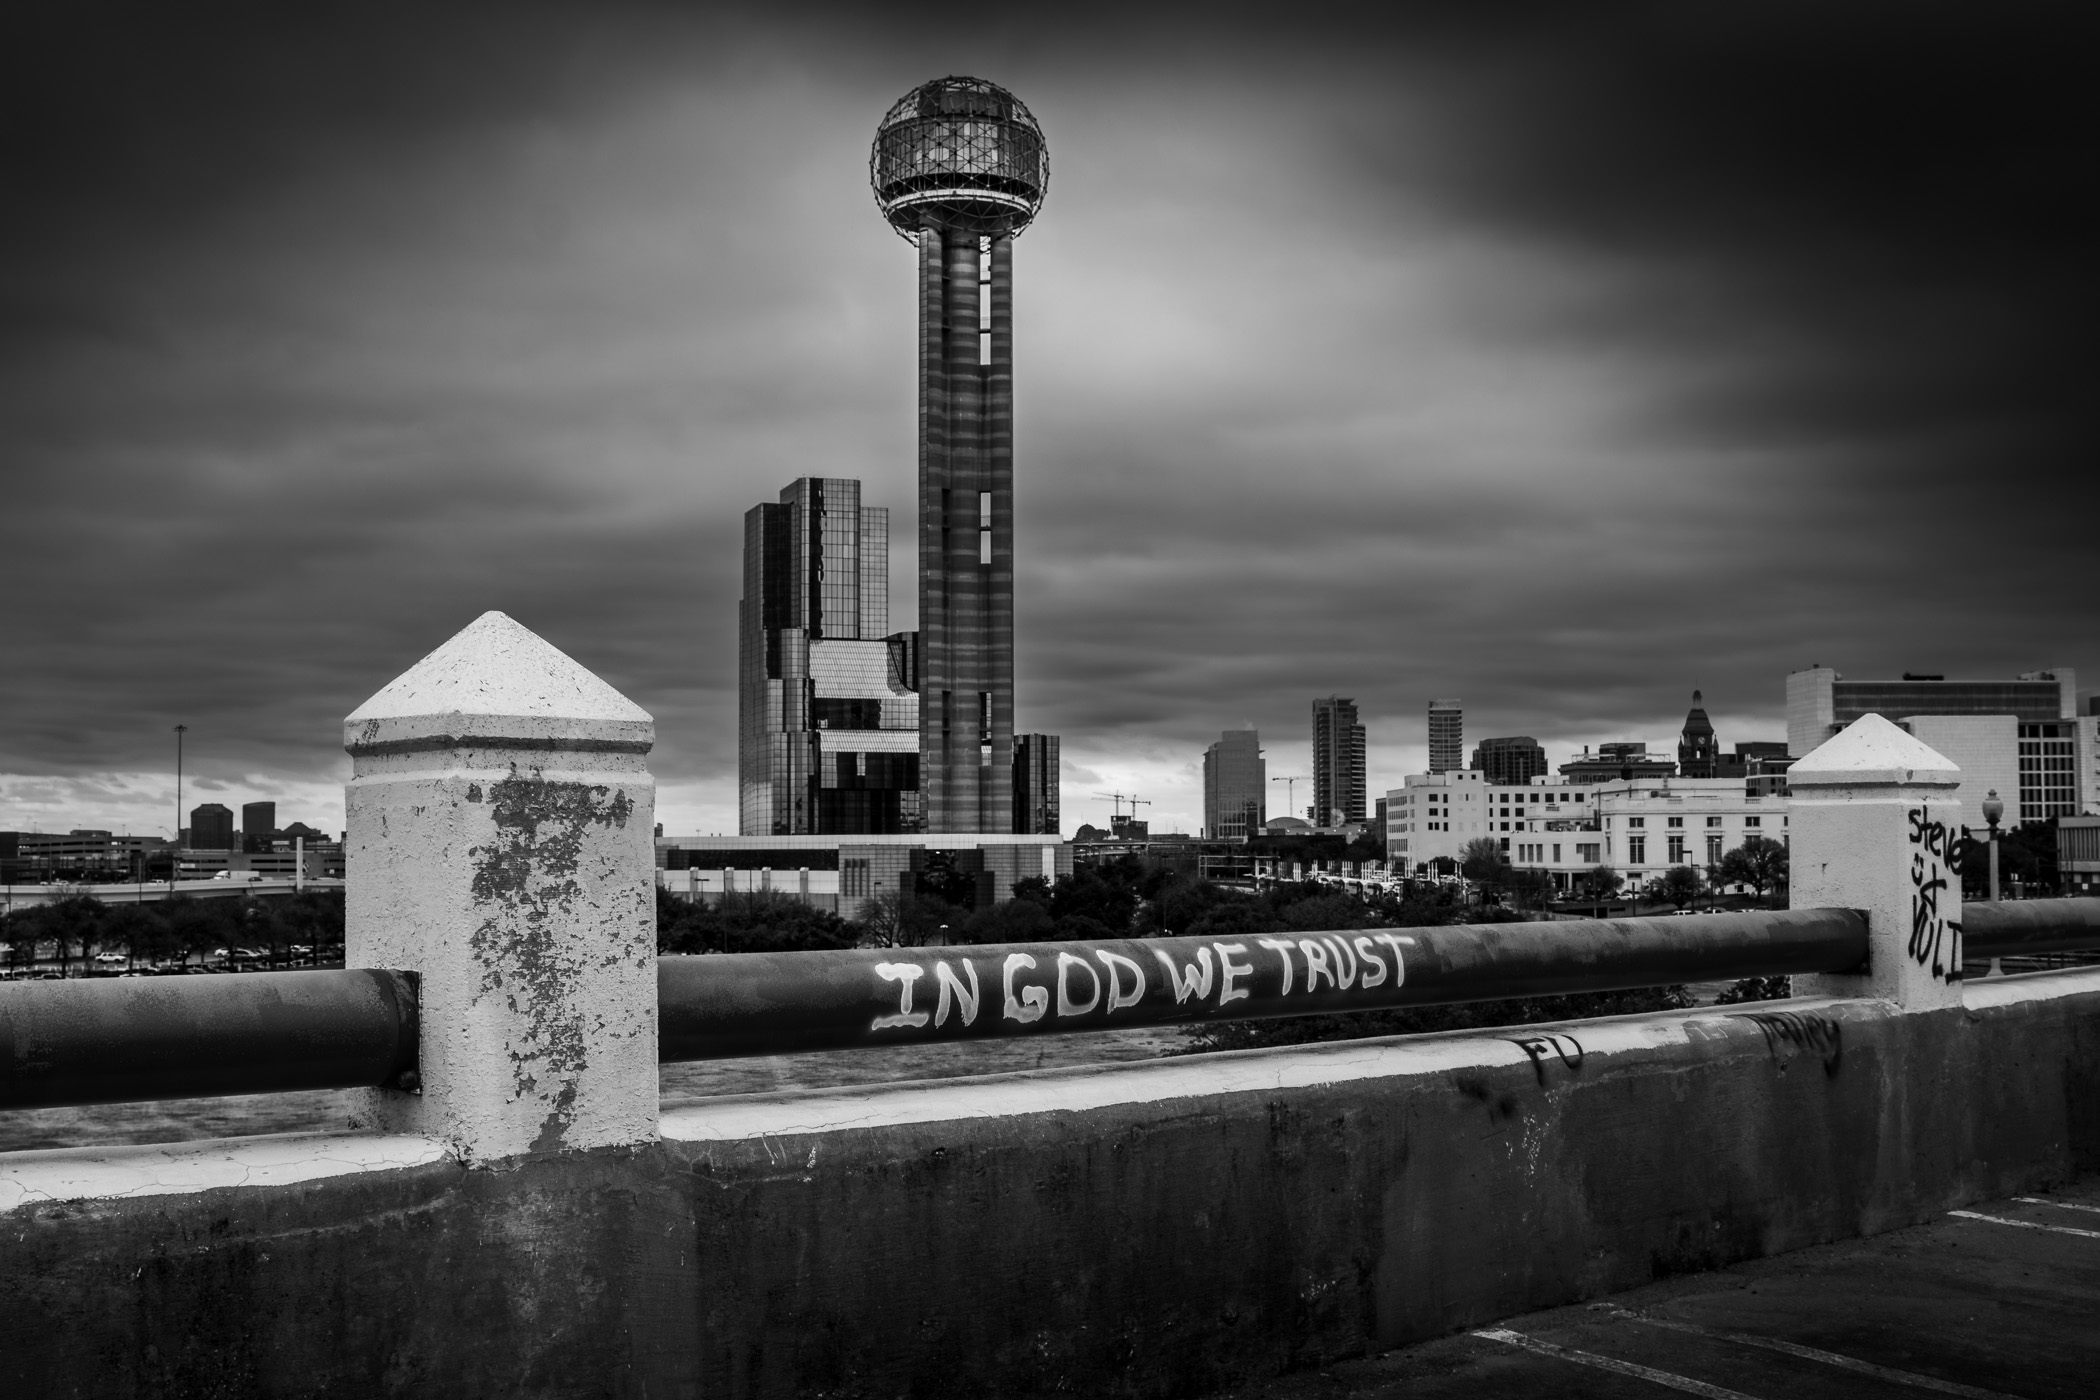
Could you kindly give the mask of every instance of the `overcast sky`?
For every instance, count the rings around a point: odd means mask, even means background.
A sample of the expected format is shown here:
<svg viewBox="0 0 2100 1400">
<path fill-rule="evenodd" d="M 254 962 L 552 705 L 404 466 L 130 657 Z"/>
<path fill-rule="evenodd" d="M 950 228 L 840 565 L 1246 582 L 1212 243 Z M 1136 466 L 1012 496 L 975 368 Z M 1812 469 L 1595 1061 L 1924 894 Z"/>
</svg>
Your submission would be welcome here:
<svg viewBox="0 0 2100 1400">
<path fill-rule="evenodd" d="M 1098 790 L 1139 791 L 1158 830 L 1200 823 L 1200 750 L 1224 727 L 1259 726 L 1274 775 L 1307 772 L 1312 697 L 1354 695 L 1369 727 L 1374 792 L 1423 767 L 1427 701 L 1461 696 L 1469 735 L 1534 734 L 1554 757 L 1606 738 L 1671 742 L 1698 685 L 1724 740 L 1783 738 L 1784 673 L 1815 661 L 1859 676 L 2073 667 L 2100 685 L 2096 564 L 2094 36 L 2078 5 L 1819 4 L 1280 7 L 1292 23 L 1180 22 L 1065 6 L 1043 24 L 976 28 L 953 17 L 658 6 L 8 6 L 0 31 L 0 827 L 169 829 L 174 723 L 188 724 L 189 801 L 278 798 L 281 818 L 340 826 L 340 717 L 486 608 L 508 611 L 653 712 L 666 828 L 733 832 L 740 516 L 799 474 L 854 475 L 909 528 L 915 472 L 914 253 L 880 221 L 866 189 L 866 149 L 886 105 L 924 78 L 962 71 L 1012 87 L 1041 119 L 1054 164 L 1046 210 L 1016 247 L 1018 727 L 1063 735 L 1066 830 L 1108 815 Z M 908 534 L 891 562 L 900 627 L 913 600 Z"/>
</svg>

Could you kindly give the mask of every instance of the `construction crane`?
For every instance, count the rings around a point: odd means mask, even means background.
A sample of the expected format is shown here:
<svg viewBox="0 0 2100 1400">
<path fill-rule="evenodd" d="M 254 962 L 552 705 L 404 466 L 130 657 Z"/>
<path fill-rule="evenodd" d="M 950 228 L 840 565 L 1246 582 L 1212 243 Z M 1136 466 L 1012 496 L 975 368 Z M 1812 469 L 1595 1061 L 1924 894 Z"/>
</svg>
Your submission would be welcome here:
<svg viewBox="0 0 2100 1400">
<path fill-rule="evenodd" d="M 1150 800 L 1141 798 L 1133 794 L 1111 793 L 1098 793 L 1097 796 L 1110 798 L 1116 804 L 1111 822 L 1111 831 L 1117 839 L 1133 839 L 1142 834 L 1135 830 L 1138 805 L 1153 805 Z M 1122 813 L 1121 806 L 1127 803 L 1130 809 L 1127 819 Z"/>
<path fill-rule="evenodd" d="M 1097 792 L 1094 796 L 1112 799 L 1112 810 L 1115 816 L 1122 817 L 1121 804 L 1128 803 L 1130 807 L 1130 817 L 1135 819 L 1137 805 L 1154 805 L 1151 800 L 1141 798 L 1134 794 L 1125 794 L 1118 792 Z"/>
<path fill-rule="evenodd" d="M 1271 782 L 1283 782 L 1287 784 L 1287 809 L 1295 811 L 1295 782 L 1300 781 L 1311 781 L 1310 775 L 1291 775 L 1271 778 Z"/>
</svg>

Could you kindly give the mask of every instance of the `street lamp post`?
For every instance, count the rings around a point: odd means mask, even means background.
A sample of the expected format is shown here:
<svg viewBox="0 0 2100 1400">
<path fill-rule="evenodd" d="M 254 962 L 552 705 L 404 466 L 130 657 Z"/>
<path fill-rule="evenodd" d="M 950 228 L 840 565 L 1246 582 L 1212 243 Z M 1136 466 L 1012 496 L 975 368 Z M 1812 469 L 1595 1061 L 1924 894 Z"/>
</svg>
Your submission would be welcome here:
<svg viewBox="0 0 2100 1400">
<path fill-rule="evenodd" d="M 1988 897 L 1991 902 L 1999 901 L 1999 865 L 1998 830 L 2005 806 L 1994 789 L 1990 789 L 1986 798 L 1980 806 L 1988 827 Z"/>
</svg>

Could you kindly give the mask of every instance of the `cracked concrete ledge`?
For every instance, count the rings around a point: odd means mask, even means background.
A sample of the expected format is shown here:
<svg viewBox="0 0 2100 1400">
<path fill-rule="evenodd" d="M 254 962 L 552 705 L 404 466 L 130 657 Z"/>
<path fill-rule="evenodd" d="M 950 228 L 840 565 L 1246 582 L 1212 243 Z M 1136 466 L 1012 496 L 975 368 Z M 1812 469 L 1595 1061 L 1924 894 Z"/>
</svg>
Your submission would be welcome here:
<svg viewBox="0 0 2100 1400">
<path fill-rule="evenodd" d="M 1783 1001 L 1394 1039 L 1333 1043 L 1132 1063 L 1013 1073 L 971 1079 L 861 1086 L 734 1097 L 664 1110 L 658 1130 L 667 1141 L 716 1142 L 1036 1113 L 1083 1111 L 1121 1105 L 1242 1093 L 1262 1093 L 1384 1078 L 1520 1066 L 1540 1058 L 1524 1041 L 1545 1041 L 1549 1058 L 1562 1055 L 1552 1037 L 1573 1038 L 1566 1053 L 1588 1058 L 1736 1040 L 1762 1054 L 1771 1052 L 1770 1039 L 1750 1015 L 1834 1018 L 1840 1022 L 1900 1016 L 1893 1004 L 1882 1000 L 1806 997 Z M 1972 1012 L 2022 1006 L 2100 992 L 2100 968 L 2018 975 L 1967 983 L 1964 1007 Z"/>
<path fill-rule="evenodd" d="M 1767 1037 L 1745 1014 L 1836 1015 L 1845 1020 L 1894 1016 L 1887 1003 L 1822 998 L 1408 1037 L 1331 1043 L 1109 1065 L 1022 1072 L 971 1079 L 743 1096 L 665 1110 L 659 1132 L 666 1141 L 726 1141 L 966 1119 L 982 1119 L 1326 1086 L 1360 1081 L 1525 1066 L 1547 1059 L 1601 1057 L 1730 1042 L 1767 1054 Z"/>
<path fill-rule="evenodd" d="M 420 1136 L 367 1134 L 287 1134 L 135 1146 L 38 1150 L 0 1155 L 0 1215 L 26 1207 L 82 1200 L 121 1199 L 192 1193 L 231 1187 L 282 1187 L 330 1177 L 428 1166 L 449 1160 L 448 1149 L 436 1140 Z"/>
<path fill-rule="evenodd" d="M 2034 972 L 1964 982 L 1963 1007 L 1969 1011 L 1997 1009 L 2076 995 L 2100 993 L 2100 967 Z"/>
</svg>

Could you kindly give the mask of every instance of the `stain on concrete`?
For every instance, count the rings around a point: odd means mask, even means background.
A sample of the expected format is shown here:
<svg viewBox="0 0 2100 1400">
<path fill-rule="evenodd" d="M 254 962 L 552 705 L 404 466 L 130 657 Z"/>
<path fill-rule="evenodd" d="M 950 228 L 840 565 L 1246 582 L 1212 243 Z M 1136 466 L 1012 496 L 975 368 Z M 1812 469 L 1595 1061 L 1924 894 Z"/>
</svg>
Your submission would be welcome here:
<svg viewBox="0 0 2100 1400">
<path fill-rule="evenodd" d="M 508 1047 L 518 1097 L 533 1096 L 543 1074 L 556 1082 L 572 1079 L 586 1067 L 583 1018 L 574 1000 L 580 972 L 606 955 L 603 949 L 583 947 L 561 937 L 576 921 L 583 889 L 576 878 L 587 836 L 595 829 L 624 830 L 635 807 L 626 791 L 593 784 L 552 781 L 513 765 L 508 776 L 487 788 L 496 840 L 475 850 L 471 897 L 484 916 L 470 936 L 470 950 L 483 971 L 476 996 L 503 995 L 510 1010 L 528 1017 L 525 1035 Z M 572 1082 L 555 1095 L 533 1145 L 533 1151 L 558 1151 L 576 1110 Z M 651 949 L 615 949 L 612 958 L 640 957 Z"/>
<path fill-rule="evenodd" d="M 1827 1075 L 1835 1075 L 1841 1066 L 1843 1053 L 1841 1024 L 1836 1019 L 1813 1013 L 1772 1012 L 1768 1013 L 1743 1013 L 1735 1018 L 1747 1020 L 1758 1026 L 1774 1061 L 1782 1063 L 1796 1054 L 1809 1053 L 1819 1056 Z"/>
</svg>

